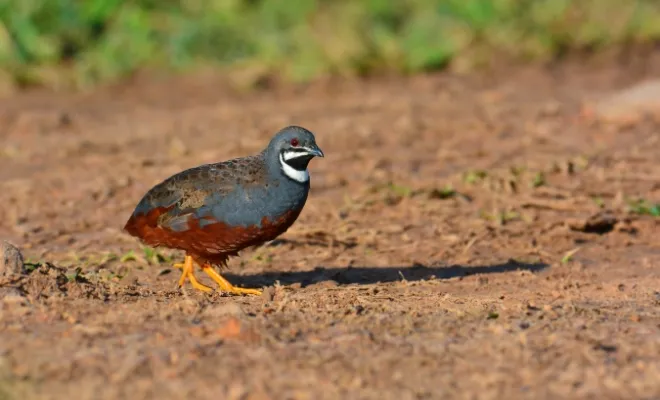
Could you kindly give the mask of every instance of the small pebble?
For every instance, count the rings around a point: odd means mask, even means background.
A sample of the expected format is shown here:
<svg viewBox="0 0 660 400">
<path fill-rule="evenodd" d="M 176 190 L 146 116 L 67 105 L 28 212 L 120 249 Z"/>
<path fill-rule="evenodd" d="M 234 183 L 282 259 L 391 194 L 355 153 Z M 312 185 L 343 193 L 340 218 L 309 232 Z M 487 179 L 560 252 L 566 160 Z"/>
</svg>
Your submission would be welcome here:
<svg viewBox="0 0 660 400">
<path fill-rule="evenodd" d="M 264 289 L 262 293 L 262 299 L 266 302 L 270 302 L 274 299 L 275 293 L 275 288 L 271 286 L 269 286 Z"/>
<path fill-rule="evenodd" d="M 24 266 L 23 256 L 18 248 L 6 241 L 2 241 L 0 244 L 0 276 L 7 276 L 25 274 L 26 272 Z"/>
</svg>

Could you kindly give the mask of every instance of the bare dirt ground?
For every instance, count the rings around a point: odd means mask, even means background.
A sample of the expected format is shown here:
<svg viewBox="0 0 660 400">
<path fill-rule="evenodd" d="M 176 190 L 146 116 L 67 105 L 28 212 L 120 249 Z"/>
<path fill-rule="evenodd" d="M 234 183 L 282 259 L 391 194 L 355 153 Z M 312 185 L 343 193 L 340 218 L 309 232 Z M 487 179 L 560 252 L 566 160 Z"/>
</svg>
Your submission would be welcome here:
<svg viewBox="0 0 660 400">
<path fill-rule="evenodd" d="M 25 254 L 29 275 L 3 281 L 0 303 L 0 399 L 339 399 L 412 399 L 421 398 L 509 399 L 660 399 L 660 218 L 629 202 L 639 198 L 660 202 L 660 119 L 649 116 L 633 119 L 625 104 L 603 107 L 605 117 L 624 109 L 611 123 L 598 120 L 598 106 L 585 109 L 647 78 L 660 77 L 660 57 L 656 56 L 594 66 L 578 62 L 547 68 L 514 69 L 487 76 L 454 77 L 443 75 L 358 83 L 344 81 L 240 95 L 202 77 L 128 84 L 79 95 L 19 94 L 0 103 L 0 237 L 18 245 Z M 267 287 L 262 297 L 234 297 L 176 289 L 178 273 L 170 266 L 183 255 L 165 249 L 145 250 L 121 229 L 137 201 L 151 185 L 184 168 L 260 151 L 274 131 L 288 124 L 298 124 L 313 130 L 327 157 L 311 161 L 312 189 L 306 208 L 293 228 L 279 239 L 231 260 L 228 278 L 239 285 Z"/>
</svg>

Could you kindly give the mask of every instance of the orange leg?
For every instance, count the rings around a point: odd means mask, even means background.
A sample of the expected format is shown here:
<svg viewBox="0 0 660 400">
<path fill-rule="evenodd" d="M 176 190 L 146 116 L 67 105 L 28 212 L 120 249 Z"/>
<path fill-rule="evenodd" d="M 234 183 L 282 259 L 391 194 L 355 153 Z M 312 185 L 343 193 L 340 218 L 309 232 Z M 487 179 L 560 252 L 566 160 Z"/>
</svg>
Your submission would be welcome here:
<svg viewBox="0 0 660 400">
<path fill-rule="evenodd" d="M 195 277 L 193 271 L 194 267 L 193 260 L 191 256 L 186 255 L 184 263 L 180 264 L 175 264 L 174 267 L 182 269 L 182 273 L 177 286 L 182 287 L 185 282 L 186 278 L 188 278 L 194 288 L 208 293 L 214 291 L 211 288 L 199 282 Z"/>
<path fill-rule="evenodd" d="M 261 295 L 262 291 L 258 289 L 240 288 L 233 285 L 218 273 L 210 264 L 204 264 L 201 266 L 203 271 L 217 283 L 222 291 L 238 295 Z"/>
</svg>

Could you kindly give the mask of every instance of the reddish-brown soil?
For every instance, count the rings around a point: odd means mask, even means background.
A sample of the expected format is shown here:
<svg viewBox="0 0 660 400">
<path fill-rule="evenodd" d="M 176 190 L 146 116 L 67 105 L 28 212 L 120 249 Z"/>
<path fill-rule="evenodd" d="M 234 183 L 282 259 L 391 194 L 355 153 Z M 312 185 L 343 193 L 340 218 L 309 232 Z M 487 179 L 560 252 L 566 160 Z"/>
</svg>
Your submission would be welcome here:
<svg viewBox="0 0 660 400">
<path fill-rule="evenodd" d="M 0 237 L 21 247 L 31 272 L 24 277 L 3 280 L 0 303 L 0 398 L 5 399 L 546 399 L 660 399 L 660 217 L 631 212 L 630 199 L 660 202 L 660 123 L 650 115 L 604 122 L 587 104 L 594 104 L 646 78 L 660 77 L 658 56 L 626 65 L 569 65 L 521 69 L 478 77 L 432 76 L 364 82 L 335 82 L 249 94 L 230 93 L 215 81 L 193 78 L 128 85 L 75 95 L 23 93 L 0 103 Z M 178 272 L 170 266 L 183 255 L 166 249 L 145 250 L 121 229 L 137 201 L 152 185 L 183 168 L 260 151 L 275 130 L 295 123 L 313 130 L 327 157 L 311 161 L 312 193 L 300 218 L 282 238 L 232 259 L 227 278 L 243 287 L 266 287 L 262 297 L 236 297 L 176 289 Z"/>
</svg>

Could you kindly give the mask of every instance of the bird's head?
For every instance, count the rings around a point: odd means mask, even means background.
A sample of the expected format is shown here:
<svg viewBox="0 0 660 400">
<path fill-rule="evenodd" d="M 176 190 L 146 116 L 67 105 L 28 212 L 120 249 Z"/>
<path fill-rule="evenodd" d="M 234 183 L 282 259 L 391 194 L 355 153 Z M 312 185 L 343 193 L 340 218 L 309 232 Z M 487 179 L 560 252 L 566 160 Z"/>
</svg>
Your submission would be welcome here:
<svg viewBox="0 0 660 400">
<path fill-rule="evenodd" d="M 275 134 L 268 147 L 267 152 L 272 159 L 277 157 L 277 163 L 282 172 L 289 178 L 295 181 L 302 183 L 309 181 L 309 175 L 307 167 L 311 159 L 315 157 L 324 157 L 324 154 L 317 144 L 313 133 L 306 129 L 298 126 L 288 126 Z"/>
</svg>

